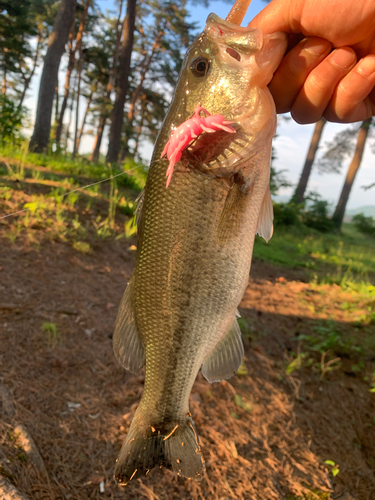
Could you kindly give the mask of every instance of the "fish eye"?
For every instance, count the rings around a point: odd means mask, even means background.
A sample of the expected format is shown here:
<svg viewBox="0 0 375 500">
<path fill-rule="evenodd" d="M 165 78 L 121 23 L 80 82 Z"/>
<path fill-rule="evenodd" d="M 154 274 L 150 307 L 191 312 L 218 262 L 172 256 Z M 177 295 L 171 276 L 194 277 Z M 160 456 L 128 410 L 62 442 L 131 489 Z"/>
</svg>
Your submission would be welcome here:
<svg viewBox="0 0 375 500">
<path fill-rule="evenodd" d="M 201 77 L 205 76 L 209 70 L 210 66 L 210 61 L 207 59 L 202 57 L 198 57 L 193 61 L 191 65 L 191 69 L 192 73 L 196 76 Z"/>
</svg>

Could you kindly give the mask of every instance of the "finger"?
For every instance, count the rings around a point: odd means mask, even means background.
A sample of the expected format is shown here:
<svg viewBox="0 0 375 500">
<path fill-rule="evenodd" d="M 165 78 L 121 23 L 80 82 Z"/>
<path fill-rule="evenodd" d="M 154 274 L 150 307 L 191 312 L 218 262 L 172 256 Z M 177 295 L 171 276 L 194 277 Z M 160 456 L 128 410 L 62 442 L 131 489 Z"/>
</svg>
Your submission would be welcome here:
<svg viewBox="0 0 375 500">
<path fill-rule="evenodd" d="M 340 80 L 353 68 L 356 62 L 356 54 L 350 47 L 343 47 L 335 50 L 313 70 L 308 76 L 303 86 L 291 108 L 291 114 L 296 122 L 303 124 L 316 122 L 322 117 L 323 113 L 328 105 Z"/>
<path fill-rule="evenodd" d="M 274 0 L 269 4 L 256 16 L 255 16 L 248 26 L 252 28 L 260 28 L 265 33 L 274 33 L 278 31 L 283 31 L 289 33 L 303 33 L 299 22 L 297 20 L 301 18 L 298 14 L 301 9 L 294 5 L 288 6 L 283 2 L 278 0 Z M 293 6 L 293 10 L 299 11 L 297 13 L 291 12 Z M 293 25 L 292 27 L 291 19 L 293 19 Z"/>
<path fill-rule="evenodd" d="M 359 61 L 353 69 L 340 81 L 324 114 L 325 118 L 330 121 L 347 123 L 365 120 L 371 116 L 375 115 L 375 103 L 373 98 L 375 82 L 375 55 L 368 55 Z"/>
<path fill-rule="evenodd" d="M 302 88 L 305 81 L 309 74 L 329 53 L 331 49 L 331 44 L 322 38 L 312 37 L 303 40 L 287 53 L 274 75 L 269 87 L 275 101 L 277 113 L 284 113 L 290 111 L 292 105 Z"/>
</svg>

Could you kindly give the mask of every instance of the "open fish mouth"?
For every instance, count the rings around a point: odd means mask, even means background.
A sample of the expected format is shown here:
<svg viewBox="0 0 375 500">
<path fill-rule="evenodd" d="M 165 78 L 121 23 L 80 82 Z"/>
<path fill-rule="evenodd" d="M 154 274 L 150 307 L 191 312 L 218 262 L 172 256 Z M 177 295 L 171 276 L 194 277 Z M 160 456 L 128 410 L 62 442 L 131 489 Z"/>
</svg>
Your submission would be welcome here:
<svg viewBox="0 0 375 500">
<path fill-rule="evenodd" d="M 246 159 L 252 146 L 252 137 L 243 130 L 241 126 L 237 124 L 232 125 L 236 130 L 236 134 L 229 134 L 224 131 L 218 131 L 209 134 L 205 133 L 201 134 L 183 153 L 182 158 L 182 162 L 200 170 L 206 173 L 211 173 L 216 176 L 230 176 L 241 168 L 242 160 Z"/>
</svg>

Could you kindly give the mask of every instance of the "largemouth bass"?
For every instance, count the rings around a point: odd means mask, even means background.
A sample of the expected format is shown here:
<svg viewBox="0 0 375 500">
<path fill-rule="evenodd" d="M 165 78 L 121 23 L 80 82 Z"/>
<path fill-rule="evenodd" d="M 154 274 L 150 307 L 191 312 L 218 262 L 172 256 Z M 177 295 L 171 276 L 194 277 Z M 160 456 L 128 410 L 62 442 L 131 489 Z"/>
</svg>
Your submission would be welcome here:
<svg viewBox="0 0 375 500">
<path fill-rule="evenodd" d="M 237 319 L 237 309 L 248 282 L 254 239 L 257 232 L 268 240 L 272 234 L 272 204 L 269 188 L 271 142 L 275 132 L 276 116 L 273 101 L 267 86 L 285 51 L 286 40 L 283 34 L 264 35 L 260 30 L 240 27 L 211 14 L 204 30 L 187 52 L 172 101 L 156 143 L 143 196 L 137 210 L 138 241 L 136 264 L 120 305 L 114 332 L 114 352 L 119 362 L 134 373 L 146 366 L 144 392 L 117 461 L 115 476 L 121 484 L 147 473 L 154 466 L 164 466 L 185 477 L 200 479 L 204 473 L 205 467 L 193 421 L 189 412 L 189 396 L 199 368 L 210 382 L 228 378 L 236 372 L 242 361 L 243 347 Z M 234 130 L 209 130 L 191 138 L 176 164 L 171 179 L 169 158 L 161 157 L 173 132 L 193 116 L 197 106 L 205 109 L 202 117 L 197 110 L 196 118 L 206 118 L 206 113 L 221 116 L 222 123 Z M 170 184 L 166 187 L 166 171 Z"/>
</svg>

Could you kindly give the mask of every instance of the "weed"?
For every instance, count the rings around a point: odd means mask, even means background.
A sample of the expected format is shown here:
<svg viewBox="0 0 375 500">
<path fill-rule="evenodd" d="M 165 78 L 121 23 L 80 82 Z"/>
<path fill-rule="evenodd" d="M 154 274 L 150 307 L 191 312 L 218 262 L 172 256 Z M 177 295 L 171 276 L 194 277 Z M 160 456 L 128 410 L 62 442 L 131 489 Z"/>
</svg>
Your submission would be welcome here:
<svg viewBox="0 0 375 500">
<path fill-rule="evenodd" d="M 334 359 L 328 361 L 324 361 L 328 353 L 328 350 L 327 352 L 323 352 L 321 358 L 320 369 L 321 371 L 320 380 L 322 380 L 326 374 L 330 371 L 337 369 L 341 366 L 340 364 L 341 358 L 338 357 Z"/>
<path fill-rule="evenodd" d="M 329 460 L 327 460 L 324 462 L 327 466 L 328 464 L 331 468 L 331 472 L 334 477 L 338 475 L 340 471 L 339 470 L 339 465 L 334 462 L 335 461 Z"/>
<path fill-rule="evenodd" d="M 10 200 L 11 196 L 12 198 L 12 194 L 13 190 L 10 188 L 6 186 L 1 186 L 0 189 L 0 198 L 4 199 L 6 201 Z"/>
<path fill-rule="evenodd" d="M 314 334 L 310 335 L 301 335 L 294 339 L 305 343 L 305 345 L 309 350 L 317 352 L 322 355 L 331 349 L 334 352 L 357 353 L 362 352 L 362 348 L 354 342 L 357 340 L 352 336 L 345 335 L 343 331 L 336 325 L 334 321 L 328 321 L 324 323 L 319 323 L 311 328 Z"/>
<path fill-rule="evenodd" d="M 129 239 L 130 238 L 137 233 L 137 227 L 135 223 L 135 217 L 131 217 L 124 225 L 124 231 L 125 237 Z"/>
<path fill-rule="evenodd" d="M 73 244 L 73 248 L 79 252 L 86 254 L 91 252 L 91 247 L 88 242 L 76 241 Z"/>
<path fill-rule="evenodd" d="M 243 397 L 235 393 L 234 397 L 234 401 L 235 405 L 244 410 L 248 412 L 251 412 L 253 409 L 253 405 L 245 400 Z"/>
<path fill-rule="evenodd" d="M 243 361 L 238 369 L 236 373 L 237 373 L 238 376 L 244 376 L 248 375 L 248 371 L 244 362 L 245 361 Z"/>
<path fill-rule="evenodd" d="M 32 172 L 32 179 L 37 180 L 35 181 L 42 180 L 43 180 L 44 177 L 41 171 L 36 169 L 33 169 Z"/>
<path fill-rule="evenodd" d="M 296 357 L 293 361 L 289 363 L 286 369 L 286 374 L 289 375 L 295 371 L 296 370 L 300 369 L 302 366 L 303 360 L 307 357 L 307 353 L 298 353 Z"/>
<path fill-rule="evenodd" d="M 249 320 L 243 317 L 238 317 L 240 318 L 237 318 L 238 323 L 243 337 L 249 340 L 253 337 L 254 331 L 251 327 Z"/>
<path fill-rule="evenodd" d="M 301 496 L 295 497 L 297 496 L 286 496 L 286 500 L 330 500 L 331 498 L 330 493 L 318 491 L 319 490 L 311 490 L 311 493 L 309 494 L 304 495 L 303 497 Z"/>
<path fill-rule="evenodd" d="M 59 332 L 56 324 L 51 322 L 44 322 L 42 326 L 42 332 L 47 334 L 48 343 L 49 347 L 55 348 L 61 341 L 61 336 Z"/>
</svg>

